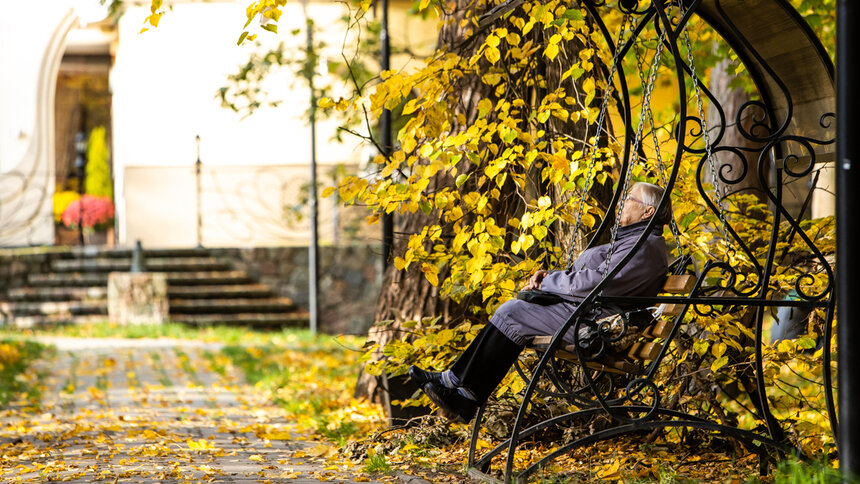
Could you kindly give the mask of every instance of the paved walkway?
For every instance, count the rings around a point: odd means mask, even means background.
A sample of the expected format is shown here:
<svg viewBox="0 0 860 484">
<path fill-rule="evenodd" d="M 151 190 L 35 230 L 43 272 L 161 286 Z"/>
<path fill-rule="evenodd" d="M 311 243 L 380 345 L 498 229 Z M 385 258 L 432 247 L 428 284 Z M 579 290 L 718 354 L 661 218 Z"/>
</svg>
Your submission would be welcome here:
<svg viewBox="0 0 860 484">
<path fill-rule="evenodd" d="M 41 408 L 37 411 L 20 408 L 0 412 L 0 482 L 29 481 L 114 482 L 351 482 L 368 481 L 349 468 L 330 459 L 335 449 L 319 443 L 301 441 L 281 409 L 267 404 L 245 383 L 242 375 L 220 354 L 218 344 L 168 340 L 73 339 L 57 338 L 44 341 L 58 347 L 55 357 L 37 362 L 37 368 L 46 375 Z M 407 481 L 411 479 L 391 477 L 385 480 Z"/>
</svg>

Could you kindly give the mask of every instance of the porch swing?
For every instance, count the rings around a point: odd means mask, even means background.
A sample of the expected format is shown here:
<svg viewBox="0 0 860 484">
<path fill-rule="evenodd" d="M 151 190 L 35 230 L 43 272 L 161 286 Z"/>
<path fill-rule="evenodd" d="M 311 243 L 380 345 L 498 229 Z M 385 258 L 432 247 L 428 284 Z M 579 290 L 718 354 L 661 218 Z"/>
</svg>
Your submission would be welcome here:
<svg viewBox="0 0 860 484">
<path fill-rule="evenodd" d="M 597 320 L 579 319 L 573 328 L 575 343 L 564 344 L 555 350 L 555 357 L 581 364 L 592 370 L 631 375 L 650 373 L 640 363 L 653 362 L 653 368 L 659 364 L 663 342 L 668 342 L 673 327 L 679 322 L 690 305 L 674 303 L 661 303 L 657 306 L 639 307 L 626 303 L 622 295 L 612 300 L 616 315 Z M 666 40 L 666 31 L 662 30 L 656 45 L 656 50 L 647 79 L 638 42 L 632 42 L 638 77 L 644 88 L 638 126 L 630 150 L 631 163 L 639 158 L 646 121 L 652 138 L 657 171 L 663 187 L 667 186 L 666 172 L 651 106 L 651 99 Z M 694 288 L 701 292 L 706 289 L 697 284 L 696 277 L 688 270 L 693 258 L 684 253 L 676 221 L 673 215 L 668 221 L 677 257 L 670 265 L 661 293 L 692 297 Z M 695 96 L 701 122 L 707 160 L 710 166 L 715 196 L 719 201 L 720 189 L 701 98 L 701 92 L 695 74 L 695 66 L 690 47 L 689 34 L 684 30 L 688 56 L 689 70 L 692 74 Z M 611 232 L 610 246 L 603 272 L 604 280 L 609 276 L 609 261 L 615 249 L 621 213 L 631 186 L 632 169 L 628 166 L 622 183 L 617 186 L 615 199 L 619 200 Z M 606 118 L 617 58 L 623 47 L 624 34 L 631 15 L 625 12 L 607 82 L 607 91 L 603 98 L 597 122 L 598 138 Z M 592 150 L 588 166 L 582 196 L 579 202 L 572 236 L 576 236 L 581 226 L 584 204 L 589 188 L 593 185 L 596 150 Z M 553 334 L 533 338 L 531 347 L 540 352 L 546 351 L 554 339 Z M 722 231 L 725 235 L 726 217 L 724 204 L 717 203 Z M 573 243 L 567 255 L 567 266 L 573 261 Z M 593 304 L 600 305 L 605 299 L 598 294 Z M 664 196 L 672 196 L 668 189 Z M 591 354 L 584 354 L 587 348 Z M 521 376 L 525 376 L 518 366 Z"/>
<path fill-rule="evenodd" d="M 508 438 L 478 457 L 477 448 L 486 408 L 480 407 L 474 420 L 468 458 L 470 473 L 485 479 L 494 458 L 507 451 L 504 467 L 504 482 L 526 478 L 551 461 L 576 448 L 635 431 L 683 427 L 721 433 L 736 439 L 761 456 L 762 470 L 766 469 L 768 448 L 786 452 L 785 434 L 766 401 L 761 348 L 764 308 L 807 304 L 825 310 L 824 340 L 830 341 L 834 307 L 832 283 L 816 295 L 801 292 L 799 301 L 773 300 L 768 293 L 781 217 L 785 219 L 822 266 L 828 281 L 833 281 L 828 261 L 782 204 L 782 178 L 798 178 L 811 170 L 817 154 L 811 145 L 828 145 L 834 140 L 810 135 L 816 122 L 827 133 L 832 107 L 813 104 L 809 99 L 822 99 L 820 92 L 808 93 L 808 79 L 792 78 L 789 86 L 780 78 L 795 74 L 781 50 L 768 50 L 765 57 L 755 47 L 770 48 L 781 33 L 770 30 L 768 42 L 750 46 L 744 35 L 762 35 L 758 23 L 738 27 L 732 19 L 757 8 L 783 22 L 803 22 L 778 2 L 726 0 L 651 0 L 643 10 L 636 10 L 640 2 L 621 0 L 616 4 L 623 14 L 617 37 L 610 34 L 597 9 L 615 7 L 604 0 L 582 1 L 612 51 L 612 61 L 604 71 L 607 86 L 597 120 L 598 137 L 607 131 L 605 123 L 617 71 L 621 70 L 618 81 L 625 124 L 624 149 L 620 171 L 621 177 L 607 211 L 617 210 L 610 237 L 609 261 L 615 246 L 620 214 L 631 185 L 632 165 L 637 162 L 646 122 L 652 135 L 656 170 L 665 192 L 657 207 L 658 212 L 669 203 L 683 152 L 701 156 L 695 180 L 702 199 L 717 221 L 713 236 L 725 242 L 728 261 L 708 260 L 696 271 L 681 243 L 679 230 L 673 218 L 670 223 L 677 258 L 670 268 L 660 296 L 646 297 L 602 295 L 602 290 L 644 243 L 644 234 L 615 267 L 603 266 L 603 278 L 555 334 L 535 337 L 531 345 L 540 356 L 530 375 L 517 363 L 515 368 L 527 383 Z M 697 76 L 687 25 L 693 13 L 704 19 L 727 41 L 747 67 L 765 101 L 747 103 L 738 110 L 738 116 L 751 105 L 758 106 L 772 119 L 784 115 L 785 119 L 766 127 L 765 134 L 740 132 L 746 138 L 763 144 L 758 158 L 760 180 L 767 154 L 798 158 L 785 144 L 797 142 L 808 150 L 810 169 L 795 172 L 783 163 L 773 163 L 777 189 L 765 188 L 773 209 L 773 229 L 765 260 L 761 263 L 731 225 L 727 215 L 720 182 L 731 184 L 715 166 L 715 152 L 736 149 L 719 145 L 726 128 L 723 109 Z M 745 308 L 755 329 L 754 375 L 760 400 L 753 415 L 766 431 L 741 429 L 664 406 L 661 394 L 667 387 L 654 379 L 687 315 L 709 316 Z M 664 165 L 650 101 L 664 50 L 669 50 L 677 74 L 681 99 L 675 162 L 668 171 Z M 514 456 L 519 445 L 526 439 L 553 426 L 599 415 L 608 416 L 614 425 L 558 446 L 518 474 L 514 474 Z M 632 133 L 629 99 L 621 61 L 632 48 L 643 93 L 638 128 Z M 525 419 L 535 396 L 566 399 L 576 409 L 528 426 Z M 685 142 L 683 127 L 687 120 L 685 76 L 690 78 L 698 116 L 704 148 L 698 149 Z M 660 35 L 647 78 L 637 37 L 652 18 Z M 828 413 L 835 434 L 836 424 L 830 373 L 830 345 L 825 345 L 823 363 Z M 703 91 L 719 112 L 719 124 L 712 140 L 703 109 Z M 559 364 L 565 360 L 580 368 L 580 388 L 575 388 L 563 379 Z M 510 0 L 489 12 L 478 24 L 485 27 L 523 2 Z M 756 277 L 749 279 L 729 263 L 736 252 L 744 253 Z M 798 42 L 808 56 L 823 51 L 814 36 L 798 27 L 804 35 Z M 584 195 L 593 184 L 596 153 L 593 149 L 585 174 Z M 577 236 L 582 223 L 584 196 L 579 202 L 572 235 Z M 591 239 L 589 249 L 609 227 L 609 217 L 605 217 Z M 701 180 L 706 162 L 711 176 L 712 194 L 708 194 Z M 593 308 L 609 309 L 614 315 L 603 319 L 593 318 Z M 601 387 L 602 378 L 625 381 L 623 387 Z M 805 103 L 804 110 L 792 110 L 792 93 Z M 682 59 L 677 43 L 682 38 L 686 48 L 686 59 Z M 787 64 L 783 70 L 767 64 L 778 60 Z M 797 289 L 808 274 L 800 274 L 795 283 Z M 649 232 L 657 223 L 652 217 L 644 233 Z M 549 378 L 551 389 L 541 383 L 542 375 Z M 677 19 L 670 20 L 668 11 L 676 8 Z M 570 331 L 573 345 L 563 339 Z M 566 262 L 573 260 L 572 245 Z M 825 110 L 814 118 L 814 109 Z M 773 99 L 781 93 L 786 100 Z"/>
</svg>

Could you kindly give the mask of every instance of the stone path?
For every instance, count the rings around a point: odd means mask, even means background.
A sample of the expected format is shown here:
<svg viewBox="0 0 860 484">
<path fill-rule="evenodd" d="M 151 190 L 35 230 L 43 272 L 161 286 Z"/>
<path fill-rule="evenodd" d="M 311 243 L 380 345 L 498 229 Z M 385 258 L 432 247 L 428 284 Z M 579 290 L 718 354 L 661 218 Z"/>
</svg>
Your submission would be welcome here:
<svg viewBox="0 0 860 484">
<path fill-rule="evenodd" d="M 168 340 L 73 339 L 57 338 L 44 341 L 58 347 L 55 357 L 39 361 L 37 368 L 47 376 L 40 410 L 20 408 L 0 412 L 0 481 L 5 482 L 167 482 L 365 482 L 369 479 L 355 476 L 356 469 L 329 459 L 336 449 L 321 443 L 302 441 L 281 410 L 263 401 L 219 352 L 218 344 Z M 403 477 L 384 477 L 384 481 L 414 481 Z"/>
</svg>

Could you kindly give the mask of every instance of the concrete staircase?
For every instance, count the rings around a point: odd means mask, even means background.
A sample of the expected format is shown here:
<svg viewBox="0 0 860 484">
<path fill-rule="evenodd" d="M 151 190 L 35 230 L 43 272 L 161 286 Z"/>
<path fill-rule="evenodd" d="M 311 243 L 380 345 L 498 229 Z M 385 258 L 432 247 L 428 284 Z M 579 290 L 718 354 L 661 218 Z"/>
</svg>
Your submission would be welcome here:
<svg viewBox="0 0 860 484">
<path fill-rule="evenodd" d="M 229 259 L 213 257 L 207 249 L 163 249 L 145 251 L 146 270 L 167 273 L 171 321 L 194 325 L 213 325 L 222 324 L 272 327 L 307 326 L 309 316 L 307 312 L 296 307 L 290 299 L 276 296 L 269 286 L 257 282 L 245 271 L 235 269 Z M 8 326 L 29 327 L 41 325 L 107 321 L 107 282 L 110 271 L 129 271 L 132 253 L 130 249 L 86 249 L 71 250 L 50 259 L 48 271 L 27 273 L 25 282 L 18 287 L 7 288 L 5 296 L 0 303 L 0 317 Z"/>
</svg>

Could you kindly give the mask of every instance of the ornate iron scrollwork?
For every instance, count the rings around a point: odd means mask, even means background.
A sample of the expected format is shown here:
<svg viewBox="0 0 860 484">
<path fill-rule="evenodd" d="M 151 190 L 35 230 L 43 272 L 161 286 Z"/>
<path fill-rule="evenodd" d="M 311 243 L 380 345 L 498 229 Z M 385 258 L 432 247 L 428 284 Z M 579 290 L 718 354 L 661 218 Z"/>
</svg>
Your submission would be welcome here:
<svg viewBox="0 0 860 484">
<path fill-rule="evenodd" d="M 665 387 L 654 379 L 673 339 L 679 336 L 686 314 L 694 318 L 712 317 L 731 307 L 750 315 L 755 334 L 754 373 L 759 397 L 765 395 L 762 355 L 762 330 L 766 308 L 807 305 L 824 311 L 824 383 L 831 428 L 837 431 L 830 372 L 830 345 L 835 301 L 831 263 L 803 227 L 803 214 L 788 210 L 784 186 L 806 179 L 818 166 L 821 156 L 834 141 L 832 134 L 835 104 L 833 67 L 814 35 L 790 5 L 783 1 L 743 3 L 736 0 L 653 0 L 648 2 L 595 0 L 581 2 L 612 53 L 613 66 L 602 66 L 604 78 L 614 82 L 620 116 L 626 123 L 615 132 L 633 134 L 631 92 L 624 78 L 635 78 L 635 72 L 626 72 L 624 58 L 637 52 L 633 46 L 651 23 L 672 59 L 679 110 L 673 136 L 676 147 L 673 167 L 665 185 L 668 197 L 678 182 L 678 159 L 692 155 L 698 157 L 695 182 L 702 202 L 719 222 L 712 236 L 725 238 L 725 259 L 714 258 L 699 268 L 696 287 L 684 297 L 640 298 L 635 302 L 652 307 L 664 302 L 684 305 L 684 310 L 672 320 L 672 328 L 656 359 L 620 384 L 610 374 L 589 368 L 609 355 L 613 344 L 633 330 L 626 313 L 616 309 L 620 331 L 613 331 L 608 322 L 590 320 L 586 313 L 596 307 L 631 302 L 631 298 L 600 296 L 601 283 L 556 334 L 529 375 L 518 366 L 521 376 L 529 382 L 509 440 L 475 460 L 475 444 L 483 411 L 479 412 L 475 425 L 469 465 L 486 470 L 492 458 L 507 450 L 505 482 L 514 478 L 513 457 L 518 444 L 544 428 L 602 415 L 611 417 L 617 425 L 563 445 L 518 475 L 522 479 L 554 458 L 573 449 L 635 430 L 684 427 L 723 432 L 753 447 L 753 442 L 761 442 L 779 451 L 787 450 L 781 425 L 773 415 L 766 397 L 757 402 L 757 418 L 768 433 L 741 429 L 666 407 Z M 733 113 L 727 113 L 684 55 L 685 27 L 697 16 L 719 33 L 745 65 L 758 91 L 758 98 L 744 103 Z M 757 177 L 769 209 L 770 241 L 751 241 L 743 239 L 736 217 L 725 215 L 728 198 L 750 176 Z M 799 46 L 794 50 L 801 59 L 787 59 L 784 53 L 774 52 L 737 20 L 740 11 L 747 15 L 770 15 L 795 28 L 783 33 Z M 780 241 L 787 239 L 809 254 L 807 266 L 796 271 L 792 285 L 798 300 L 786 302 L 771 284 L 778 267 Z M 523 424 L 534 394 L 567 399 L 575 410 L 527 427 Z M 573 333 L 573 349 L 581 365 L 584 385 L 579 389 L 561 379 L 556 353 L 565 346 L 567 332 Z M 630 29 L 616 40 L 602 18 L 612 11 L 632 18 Z M 791 62 L 798 62 L 820 82 L 815 93 L 791 75 Z M 624 136 L 620 180 L 625 178 L 635 141 Z M 725 141 L 731 127 L 748 143 L 737 147 Z M 715 111 L 714 119 L 703 119 L 701 103 L 704 99 Z M 688 113 L 687 105 L 692 98 L 699 103 L 699 114 Z M 541 374 L 546 374 L 556 390 L 546 388 L 539 383 Z M 618 184 L 610 209 L 621 200 L 622 182 Z M 630 259 L 644 240 L 644 236 L 621 265 Z M 598 230 L 596 238 L 608 228 L 605 220 Z M 811 292 L 808 287 L 824 280 L 819 289 Z M 712 162 L 716 154 L 722 160 L 717 167 Z M 588 332 L 588 345 L 579 339 Z"/>
</svg>

